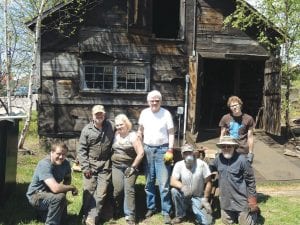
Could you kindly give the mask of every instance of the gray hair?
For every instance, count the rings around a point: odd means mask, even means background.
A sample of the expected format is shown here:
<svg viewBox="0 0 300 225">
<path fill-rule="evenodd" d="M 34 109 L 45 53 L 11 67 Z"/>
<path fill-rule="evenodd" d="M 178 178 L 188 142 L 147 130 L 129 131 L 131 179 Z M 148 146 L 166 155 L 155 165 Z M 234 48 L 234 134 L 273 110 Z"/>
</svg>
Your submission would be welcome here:
<svg viewBox="0 0 300 225">
<path fill-rule="evenodd" d="M 149 101 L 154 97 L 158 97 L 160 101 L 161 99 L 162 101 L 162 96 L 160 92 L 156 90 L 152 90 L 154 91 L 149 92 L 147 96 L 147 101 Z"/>
</svg>

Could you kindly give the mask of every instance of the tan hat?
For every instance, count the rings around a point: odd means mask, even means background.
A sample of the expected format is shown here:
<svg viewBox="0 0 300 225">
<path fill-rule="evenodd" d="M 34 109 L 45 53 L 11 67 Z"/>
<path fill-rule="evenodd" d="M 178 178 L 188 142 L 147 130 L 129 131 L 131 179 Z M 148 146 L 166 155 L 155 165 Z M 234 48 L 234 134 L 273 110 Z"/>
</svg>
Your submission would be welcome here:
<svg viewBox="0 0 300 225">
<path fill-rule="evenodd" d="M 105 113 L 105 110 L 103 105 L 95 105 L 92 109 L 92 114 L 95 114 L 99 112 Z"/>
<path fill-rule="evenodd" d="M 184 144 L 181 148 L 181 153 L 188 152 L 193 152 L 194 151 L 194 147 L 192 145 L 188 144 Z"/>
<path fill-rule="evenodd" d="M 230 136 L 223 136 L 220 141 L 221 142 L 219 142 L 215 145 L 220 148 L 222 148 L 223 145 L 232 145 L 234 147 L 238 147 L 239 145 L 236 141 L 235 139 Z"/>
</svg>

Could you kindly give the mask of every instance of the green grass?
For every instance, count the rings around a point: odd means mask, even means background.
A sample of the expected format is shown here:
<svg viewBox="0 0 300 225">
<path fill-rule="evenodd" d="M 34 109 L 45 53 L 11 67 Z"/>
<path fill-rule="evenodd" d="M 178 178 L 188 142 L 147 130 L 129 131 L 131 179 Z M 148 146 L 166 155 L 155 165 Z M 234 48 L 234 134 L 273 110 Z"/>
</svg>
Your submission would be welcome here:
<svg viewBox="0 0 300 225">
<path fill-rule="evenodd" d="M 0 202 L 0 225 L 15 225 L 19 224 L 26 225 L 42 225 L 43 223 L 37 221 L 33 208 L 29 205 L 25 195 L 28 186 L 30 182 L 35 167 L 38 161 L 43 158 L 46 154 L 38 145 L 37 134 L 31 131 L 26 140 L 25 145 L 34 152 L 34 155 L 25 155 L 19 152 L 17 167 L 17 182 L 15 190 L 12 189 L 12 194 L 7 198 L 5 202 Z M 270 196 L 261 191 L 258 199 L 262 214 L 259 220 L 260 224 L 271 225 L 293 225 L 300 224 L 300 209 L 299 205 L 300 199 L 300 195 L 289 197 L 291 196 Z M 136 183 L 136 204 L 137 216 L 140 225 L 158 225 L 162 224 L 163 218 L 159 213 L 146 220 L 143 219 L 146 209 L 145 204 L 145 194 L 144 189 L 145 177 L 140 175 Z M 68 221 L 65 225 L 80 225 L 81 223 L 78 213 L 80 211 L 82 195 L 82 190 L 78 196 L 73 196 L 68 194 L 67 198 L 69 203 L 68 208 Z M 273 182 L 273 183 L 258 183 L 258 189 L 267 190 L 291 190 L 295 189 L 300 190 L 300 183 Z M 73 182 L 81 191 L 82 189 L 82 180 L 81 173 L 72 172 Z M 106 225 L 110 224 L 125 225 L 126 221 L 122 218 L 118 220 L 107 219 L 104 223 Z M 112 208 L 109 204 L 105 206 L 104 210 L 107 214 L 111 214 Z M 193 223 L 192 218 L 188 221 L 181 224 L 185 225 L 192 225 Z M 219 218 L 217 218 L 215 224 L 220 225 L 222 224 Z M 36 123 L 32 123 L 31 129 L 36 129 Z"/>
<path fill-rule="evenodd" d="M 35 155 L 26 155 L 20 154 L 18 155 L 17 176 L 17 182 L 16 189 L 13 193 L 7 200 L 5 206 L 1 207 L 0 216 L 0 225 L 6 225 L 24 224 L 33 225 L 42 225 L 43 223 L 38 222 L 35 218 L 35 213 L 31 206 L 28 203 L 25 194 L 33 172 L 37 162 L 47 154 L 36 149 Z M 260 207 L 262 211 L 262 215 L 260 218 L 260 224 L 271 225 L 291 225 L 300 224 L 300 209 L 299 204 L 300 200 L 300 196 L 289 197 L 285 196 L 279 197 L 274 197 L 264 194 L 260 194 L 259 197 Z M 144 188 L 145 178 L 141 174 L 137 181 L 137 215 L 140 219 L 140 224 L 162 224 L 163 218 L 159 213 L 149 219 L 143 220 L 142 218 L 145 212 L 145 197 Z M 81 205 L 82 191 L 79 196 L 68 195 L 69 206 L 68 207 L 69 219 L 67 224 L 77 225 L 81 224 L 78 214 L 80 210 Z M 277 188 L 281 190 L 287 187 L 286 183 L 276 182 L 278 183 L 259 184 L 258 187 L 276 190 Z M 80 190 L 82 184 L 81 175 L 82 174 L 73 172 L 73 182 Z M 126 224 L 124 219 L 122 218 L 118 220 L 108 220 L 103 224 L 117 224 L 121 225 Z M 292 183 L 287 185 L 292 186 L 299 189 L 300 185 L 299 183 Z M 193 224 L 191 220 L 181 224 L 185 225 L 189 225 Z M 215 224 L 220 225 L 222 224 L 219 218 L 217 219 Z M 112 207 L 106 207 L 105 211 L 109 213 Z"/>
</svg>

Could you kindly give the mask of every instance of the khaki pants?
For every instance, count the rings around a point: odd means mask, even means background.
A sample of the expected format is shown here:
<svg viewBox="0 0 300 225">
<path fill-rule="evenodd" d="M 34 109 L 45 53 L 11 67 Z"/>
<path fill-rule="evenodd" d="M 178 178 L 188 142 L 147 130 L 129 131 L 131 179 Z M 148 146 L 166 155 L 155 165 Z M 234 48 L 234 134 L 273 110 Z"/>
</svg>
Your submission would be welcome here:
<svg viewBox="0 0 300 225">
<path fill-rule="evenodd" d="M 89 217 L 95 219 L 93 220 L 98 221 L 102 209 L 105 201 L 105 198 L 107 194 L 108 188 L 111 178 L 111 172 L 109 171 L 104 170 L 96 174 L 93 174 L 91 178 L 89 179 L 85 178 L 85 176 L 83 176 L 83 190 L 84 188 L 83 197 L 83 203 L 82 210 L 85 217 Z"/>
</svg>

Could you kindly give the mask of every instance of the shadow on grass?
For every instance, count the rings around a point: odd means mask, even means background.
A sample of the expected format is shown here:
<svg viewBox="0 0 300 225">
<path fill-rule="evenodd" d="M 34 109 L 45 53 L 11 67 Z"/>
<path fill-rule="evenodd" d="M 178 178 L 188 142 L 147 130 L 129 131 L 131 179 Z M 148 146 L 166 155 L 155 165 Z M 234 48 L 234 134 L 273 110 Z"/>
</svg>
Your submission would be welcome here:
<svg viewBox="0 0 300 225">
<path fill-rule="evenodd" d="M 271 196 L 263 194 L 264 193 L 259 193 L 257 194 L 258 196 L 258 204 L 261 203 L 266 203 L 269 199 L 270 197 L 271 199 Z M 260 212 L 258 218 L 258 223 L 256 224 L 261 225 L 265 224 L 265 218 L 263 216 L 263 212 Z"/>
<path fill-rule="evenodd" d="M 36 215 L 34 210 L 29 204 L 25 194 L 27 190 L 29 184 L 28 183 L 24 183 L 20 184 L 21 183 L 17 184 L 14 191 L 8 196 L 6 196 L 5 201 L 1 202 L 0 220 L 0 224 L 10 225 L 21 224 L 26 224 L 36 220 Z"/>
<path fill-rule="evenodd" d="M 0 224 L 6 225 L 27 224 L 44 224 L 43 222 L 38 220 L 37 214 L 34 208 L 30 205 L 26 196 L 26 193 L 29 183 L 18 183 L 15 188 L 10 195 L 5 198 L 5 201 L 2 201 L 0 207 Z M 68 213 L 66 224 L 78 225 L 81 224 L 81 220 L 78 215 Z"/>
</svg>

